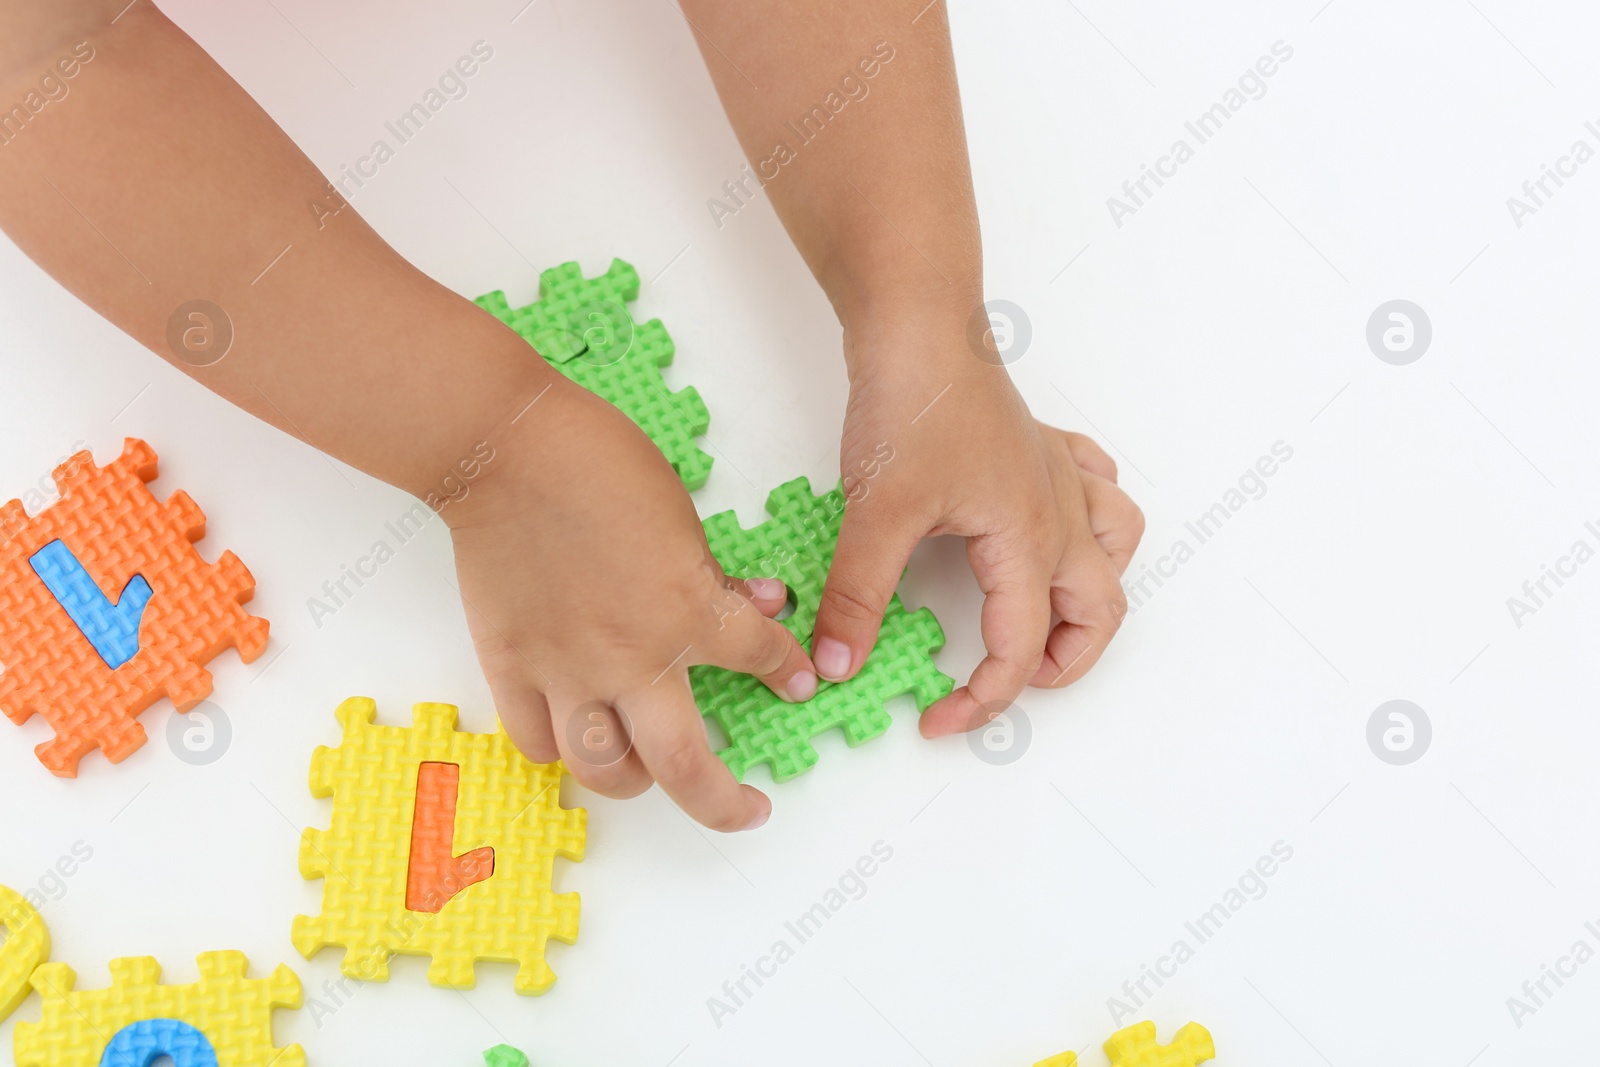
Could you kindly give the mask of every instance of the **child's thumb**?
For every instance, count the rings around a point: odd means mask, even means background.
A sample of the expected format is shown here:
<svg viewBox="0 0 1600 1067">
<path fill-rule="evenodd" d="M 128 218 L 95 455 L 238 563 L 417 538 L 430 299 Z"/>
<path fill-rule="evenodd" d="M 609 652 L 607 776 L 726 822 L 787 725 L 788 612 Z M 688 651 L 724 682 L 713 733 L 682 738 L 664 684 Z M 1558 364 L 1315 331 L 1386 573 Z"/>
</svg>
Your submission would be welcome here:
<svg viewBox="0 0 1600 1067">
<path fill-rule="evenodd" d="M 859 671 L 875 644 L 882 620 L 910 555 L 923 532 L 872 518 L 847 507 L 836 550 L 817 612 L 812 645 L 812 659 L 820 676 L 833 682 L 848 679 Z"/>
</svg>

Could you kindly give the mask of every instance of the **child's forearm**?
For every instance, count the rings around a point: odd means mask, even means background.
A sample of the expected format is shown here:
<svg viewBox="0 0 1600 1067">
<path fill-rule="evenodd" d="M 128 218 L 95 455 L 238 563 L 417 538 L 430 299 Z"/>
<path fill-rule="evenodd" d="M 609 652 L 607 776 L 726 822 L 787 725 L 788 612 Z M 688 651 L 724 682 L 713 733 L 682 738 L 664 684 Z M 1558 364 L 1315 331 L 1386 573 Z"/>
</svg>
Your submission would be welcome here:
<svg viewBox="0 0 1600 1067">
<path fill-rule="evenodd" d="M 39 265 L 106 318 L 203 384 L 265 420 L 386 481 L 427 497 L 479 440 L 506 429 L 519 410 L 557 376 L 496 320 L 411 267 L 363 222 L 268 115 L 184 33 L 143 0 L 112 21 L 125 2 L 69 2 L 41 17 L 30 3 L 6 14 L 23 29 L 0 46 L 0 107 L 35 94 L 48 103 L 24 116 L 0 115 L 0 226 Z M 191 318 L 179 309 L 196 300 L 210 301 L 225 314 Z M 80 58 L 70 79 L 56 63 L 75 51 Z M 231 327 L 231 349 L 214 364 L 215 346 Z"/>
<path fill-rule="evenodd" d="M 828 0 L 819 4 L 750 3 L 746 0 L 683 0 L 683 6 L 742 146 L 791 236 L 847 327 L 865 317 L 923 319 L 931 313 L 969 314 L 982 298 L 981 248 L 948 26 L 943 3 L 933 3 L 917 17 L 917 5 L 879 0 Z"/>
</svg>

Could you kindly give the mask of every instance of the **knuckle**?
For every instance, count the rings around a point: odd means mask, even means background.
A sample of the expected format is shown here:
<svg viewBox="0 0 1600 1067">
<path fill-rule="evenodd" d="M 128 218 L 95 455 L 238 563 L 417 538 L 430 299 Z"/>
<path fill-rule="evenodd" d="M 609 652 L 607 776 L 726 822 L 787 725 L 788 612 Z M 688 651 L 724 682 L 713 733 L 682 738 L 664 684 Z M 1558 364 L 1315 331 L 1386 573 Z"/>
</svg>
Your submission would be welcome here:
<svg viewBox="0 0 1600 1067">
<path fill-rule="evenodd" d="M 793 637 L 779 624 L 768 620 L 761 628 L 763 635 L 758 657 L 753 673 L 762 676 L 770 675 L 780 670 L 789 659 Z"/>
<path fill-rule="evenodd" d="M 1021 678 L 1023 682 L 1032 677 L 1043 665 L 1046 649 L 1045 641 L 1041 641 L 1035 646 L 1031 645 L 1019 655 L 1014 657 L 1009 664 L 1015 677 Z"/>
<path fill-rule="evenodd" d="M 1146 517 L 1142 509 L 1130 499 L 1128 503 L 1129 512 L 1127 520 L 1135 545 L 1141 541 L 1146 530 Z"/>
<path fill-rule="evenodd" d="M 1081 457 L 1080 466 L 1089 467 L 1102 476 L 1113 482 L 1117 481 L 1119 470 L 1118 465 L 1098 442 L 1084 434 L 1068 431 L 1066 435 L 1070 449 L 1075 458 Z"/>
<path fill-rule="evenodd" d="M 653 762 L 657 780 L 664 782 L 680 782 L 693 779 L 700 771 L 704 749 L 687 740 L 678 740 L 669 743 Z"/>
<path fill-rule="evenodd" d="M 1127 616 L 1127 599 L 1126 594 L 1119 583 L 1107 600 L 1107 607 L 1111 617 L 1110 632 L 1114 634 L 1120 629 Z"/>
<path fill-rule="evenodd" d="M 824 591 L 823 606 L 830 614 L 839 615 L 853 621 L 867 622 L 880 620 L 887 605 L 874 603 L 868 594 L 852 588 L 850 583 L 841 583 L 837 585 L 831 585 Z"/>
<path fill-rule="evenodd" d="M 788 658 L 790 635 L 779 623 L 761 616 L 751 608 L 749 623 L 735 633 L 722 658 L 723 664 L 742 673 L 766 676 L 779 670 Z"/>
</svg>

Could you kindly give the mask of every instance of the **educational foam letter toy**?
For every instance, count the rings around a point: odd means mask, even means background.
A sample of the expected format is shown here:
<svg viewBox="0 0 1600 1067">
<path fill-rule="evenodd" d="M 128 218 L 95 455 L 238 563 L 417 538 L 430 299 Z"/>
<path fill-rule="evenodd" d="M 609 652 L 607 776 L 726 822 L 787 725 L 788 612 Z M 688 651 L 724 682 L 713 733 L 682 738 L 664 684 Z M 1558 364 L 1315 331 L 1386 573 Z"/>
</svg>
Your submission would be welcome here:
<svg viewBox="0 0 1600 1067">
<path fill-rule="evenodd" d="M 297 1044 L 280 1049 L 273 1046 L 272 1013 L 275 1008 L 298 1008 L 302 999 L 299 979 L 282 964 L 266 979 L 246 979 L 248 963 L 242 952 L 208 952 L 199 956 L 200 981 L 185 985 L 160 985 L 161 969 L 152 957 L 114 959 L 109 966 L 112 982 L 108 988 L 78 992 L 74 970 L 62 963 L 48 963 L 35 969 L 30 983 L 40 994 L 44 1005 L 39 1023 L 18 1022 L 13 1030 L 16 1067 L 146 1067 L 163 1053 L 178 1067 L 305 1067 L 304 1053 Z"/>
<path fill-rule="evenodd" d="M 327 945 L 344 946 L 343 974 L 361 980 L 386 981 L 391 954 L 430 955 L 429 980 L 436 986 L 464 989 L 475 985 L 474 962 L 479 959 L 519 964 L 513 988 L 524 995 L 544 992 L 556 978 L 544 959 L 548 938 L 573 944 L 578 932 L 579 896 L 553 892 L 555 858 L 583 859 L 587 812 L 560 807 L 561 764 L 531 764 L 504 735 L 457 732 L 458 708 L 448 704 L 418 703 L 409 728 L 375 724 L 376 704 L 368 698 L 350 698 L 338 708 L 344 739 L 338 748 L 318 747 L 311 761 L 310 786 L 313 796 L 334 798 L 330 829 L 304 831 L 299 860 L 303 877 L 323 880 L 323 909 L 320 917 L 296 916 L 292 931 L 293 945 L 308 958 Z"/>
<path fill-rule="evenodd" d="M 819 758 L 808 739 L 837 726 L 852 747 L 883 734 L 892 721 L 883 704 L 897 695 L 911 694 L 921 711 L 953 690 L 953 679 L 939 671 L 930 657 L 944 645 L 943 629 L 927 607 L 909 613 L 896 594 L 886 612 L 877 645 L 857 675 L 843 684 L 820 681 L 815 697 L 795 705 L 780 700 L 756 678 L 709 666 L 695 666 L 688 671 L 698 706 L 727 736 L 730 746 L 718 754 L 741 781 L 752 766 L 769 764 L 775 782 L 784 782 L 811 768 Z M 821 496 L 813 495 L 807 478 L 798 478 L 772 491 L 765 507 L 772 518 L 749 531 L 741 528 L 733 511 L 712 515 L 703 523 L 710 549 L 727 574 L 742 577 L 775 577 L 785 581 L 797 607 L 783 624 L 807 647 L 839 533 L 845 501 L 838 487 Z"/>
<path fill-rule="evenodd" d="M 157 474 L 157 455 L 146 443 L 129 437 L 119 458 L 98 468 L 87 451 L 76 453 L 53 472 L 61 498 L 31 518 L 17 499 L 0 506 L 0 688 L 0 710 L 19 725 L 38 712 L 56 733 L 35 749 L 40 761 L 57 776 L 74 777 L 81 756 L 97 746 L 115 763 L 143 745 L 146 735 L 136 716 L 164 695 L 183 712 L 211 694 L 212 678 L 202 665 L 232 646 L 246 663 L 256 658 L 267 644 L 268 623 L 242 609 L 255 590 L 249 570 L 229 551 L 213 564 L 202 559 L 193 543 L 205 534 L 205 516 L 191 498 L 181 491 L 160 502 L 145 485 Z"/>
<path fill-rule="evenodd" d="M 705 484 L 713 458 L 695 445 L 693 438 L 704 435 L 709 426 L 709 412 L 693 386 L 672 393 L 659 370 L 671 363 L 676 347 L 659 319 L 635 325 L 625 305 L 638 297 L 639 277 L 633 266 L 616 258 L 603 276 L 585 280 L 579 263 L 569 262 L 540 273 L 540 300 L 520 308 L 511 308 L 503 292 L 496 290 L 475 301 L 515 330 L 560 373 L 612 403 L 638 424 L 668 459 L 691 491 Z"/>
</svg>

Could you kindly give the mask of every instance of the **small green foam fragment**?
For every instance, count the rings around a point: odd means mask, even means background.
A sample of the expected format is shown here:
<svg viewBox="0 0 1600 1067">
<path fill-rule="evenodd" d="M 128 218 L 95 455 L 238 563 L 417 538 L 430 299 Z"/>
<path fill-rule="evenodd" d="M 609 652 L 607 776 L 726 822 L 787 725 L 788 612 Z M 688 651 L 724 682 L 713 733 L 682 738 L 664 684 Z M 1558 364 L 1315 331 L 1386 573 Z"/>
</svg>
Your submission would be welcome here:
<svg viewBox="0 0 1600 1067">
<path fill-rule="evenodd" d="M 667 387 L 660 370 L 671 363 L 676 347 L 659 319 L 636 324 L 625 306 L 639 296 L 639 276 L 630 264 L 615 258 L 604 275 L 585 279 L 578 263 L 570 262 L 541 272 L 539 300 L 523 307 L 511 308 L 502 290 L 479 297 L 476 303 L 511 327 L 563 375 L 599 395 L 627 414 L 659 447 L 691 491 L 706 483 L 713 460 L 693 442 L 709 428 L 709 412 L 693 386 L 674 392 Z"/>
<path fill-rule="evenodd" d="M 486 1067 L 530 1067 L 528 1058 L 520 1051 L 506 1044 L 500 1044 L 484 1052 Z"/>
<path fill-rule="evenodd" d="M 857 676 L 844 683 L 820 682 L 817 694 L 804 704 L 788 704 L 777 697 L 756 678 L 709 666 L 694 666 L 689 673 L 695 699 L 703 714 L 717 723 L 730 742 L 719 755 L 741 781 L 752 767 L 768 763 L 775 783 L 790 780 L 815 765 L 819 756 L 809 740 L 828 729 L 841 728 L 852 748 L 885 732 L 892 720 L 884 705 L 896 696 L 911 694 L 922 711 L 954 689 L 954 680 L 937 669 L 930 657 L 944 645 L 943 629 L 927 607 L 910 613 L 896 595 L 891 600 L 877 644 Z M 772 518 L 750 530 L 742 529 L 732 511 L 705 519 L 704 526 L 711 551 L 728 574 L 740 577 L 774 577 L 785 581 L 793 596 L 796 611 L 783 623 L 804 646 L 809 646 L 819 604 L 840 529 L 845 501 L 839 488 L 817 497 L 804 477 L 775 488 L 765 506 Z"/>
</svg>

